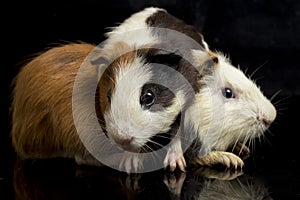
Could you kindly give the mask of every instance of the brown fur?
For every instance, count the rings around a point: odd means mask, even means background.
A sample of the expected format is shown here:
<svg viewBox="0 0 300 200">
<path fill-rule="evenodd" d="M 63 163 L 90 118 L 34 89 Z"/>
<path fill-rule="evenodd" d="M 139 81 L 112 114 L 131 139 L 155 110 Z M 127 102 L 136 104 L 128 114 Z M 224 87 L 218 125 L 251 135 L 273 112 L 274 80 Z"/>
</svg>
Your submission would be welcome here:
<svg viewBox="0 0 300 200">
<path fill-rule="evenodd" d="M 77 73 L 81 65 L 95 46 L 83 43 L 69 44 L 52 48 L 36 56 L 27 64 L 23 67 L 15 78 L 13 86 L 13 100 L 11 109 L 12 113 L 12 128 L 11 135 L 13 147 L 19 156 L 24 159 L 30 158 L 34 159 L 39 158 L 65 157 L 76 158 L 77 163 L 97 165 L 100 164 L 87 152 L 78 135 L 73 121 L 72 104 L 72 97 L 73 87 Z M 103 113 L 110 109 L 110 104 L 107 97 L 107 93 L 110 89 L 114 90 L 117 71 L 131 63 L 135 59 L 137 52 L 132 49 L 126 44 L 122 42 L 118 42 L 99 54 L 109 65 L 100 79 L 96 93 L 96 110 L 101 126 L 105 127 Z M 88 71 L 85 75 L 87 79 L 97 74 L 97 67 L 93 65 L 89 65 Z"/>
<path fill-rule="evenodd" d="M 33 59 L 21 69 L 14 81 L 13 99 L 12 106 L 12 129 L 11 134 L 13 147 L 21 158 L 45 158 L 61 156 L 66 157 L 73 157 L 84 152 L 84 148 L 77 134 L 73 123 L 72 108 L 72 95 L 73 85 L 80 65 L 94 47 L 93 45 L 82 43 L 77 44 L 69 44 L 53 48 L 41 54 Z"/>
<path fill-rule="evenodd" d="M 165 28 L 177 31 L 185 34 L 191 38 L 192 38 L 199 44 L 200 44 L 203 49 L 205 49 L 205 46 L 203 42 L 203 37 L 202 35 L 194 26 L 186 24 L 183 20 L 179 19 L 178 19 L 164 11 L 158 11 L 152 15 L 148 18 L 146 19 L 146 23 L 150 26 L 156 27 Z"/>
</svg>

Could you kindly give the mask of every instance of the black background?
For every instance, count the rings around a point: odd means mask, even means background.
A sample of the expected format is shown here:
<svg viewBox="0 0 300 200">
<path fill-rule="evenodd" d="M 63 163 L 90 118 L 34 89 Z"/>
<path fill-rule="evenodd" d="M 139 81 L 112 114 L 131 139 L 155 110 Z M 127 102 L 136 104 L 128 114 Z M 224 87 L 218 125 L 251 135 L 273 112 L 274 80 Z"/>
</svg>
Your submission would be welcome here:
<svg viewBox="0 0 300 200">
<path fill-rule="evenodd" d="M 300 108 L 299 103 L 300 87 L 300 1 L 296 0 L 201 0 L 197 1 L 187 0 L 168 1 L 142 0 L 112 0 L 107 2 L 98 0 L 72 1 L 54 1 L 41 1 L 37 3 L 10 1 L 1 5 L 1 31 L 0 44 L 1 52 L 0 67 L 1 95 L 0 156 L 1 164 L 0 169 L 1 187 L 11 191 L 10 174 L 14 155 L 10 145 L 9 137 L 10 123 L 9 116 L 10 94 L 10 84 L 23 62 L 33 54 L 60 43 L 68 41 L 84 41 L 97 45 L 105 39 L 103 35 L 107 28 L 115 25 L 131 15 L 147 6 L 157 6 L 167 9 L 169 13 L 197 27 L 203 34 L 206 41 L 212 50 L 219 50 L 230 56 L 233 64 L 238 65 L 249 75 L 260 67 L 253 77 L 264 93 L 269 98 L 280 89 L 280 93 L 272 100 L 278 111 L 278 117 L 270 129 L 272 134 L 267 133 L 266 140 L 257 143 L 255 154 L 249 162 L 254 163 L 257 169 L 263 174 L 270 185 L 274 199 L 300 199 L 299 141 L 297 137 L 299 133 L 299 116 Z"/>
</svg>

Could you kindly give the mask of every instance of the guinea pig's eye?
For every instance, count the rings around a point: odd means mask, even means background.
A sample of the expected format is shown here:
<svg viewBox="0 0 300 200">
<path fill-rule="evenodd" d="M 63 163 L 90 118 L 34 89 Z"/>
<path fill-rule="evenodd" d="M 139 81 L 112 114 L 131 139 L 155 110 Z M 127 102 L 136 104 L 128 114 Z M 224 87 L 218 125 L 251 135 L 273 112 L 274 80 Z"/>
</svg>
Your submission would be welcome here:
<svg viewBox="0 0 300 200">
<path fill-rule="evenodd" d="M 107 97 L 109 102 L 111 101 L 111 89 L 109 89 L 107 93 Z"/>
<path fill-rule="evenodd" d="M 229 99 L 230 98 L 235 98 L 235 94 L 234 94 L 233 90 L 227 87 L 226 87 L 222 89 L 222 94 L 224 97 Z"/>
<path fill-rule="evenodd" d="M 155 96 L 152 90 L 149 89 L 147 90 L 141 95 L 140 100 L 140 104 L 147 109 L 148 109 L 154 104 L 155 100 Z"/>
</svg>

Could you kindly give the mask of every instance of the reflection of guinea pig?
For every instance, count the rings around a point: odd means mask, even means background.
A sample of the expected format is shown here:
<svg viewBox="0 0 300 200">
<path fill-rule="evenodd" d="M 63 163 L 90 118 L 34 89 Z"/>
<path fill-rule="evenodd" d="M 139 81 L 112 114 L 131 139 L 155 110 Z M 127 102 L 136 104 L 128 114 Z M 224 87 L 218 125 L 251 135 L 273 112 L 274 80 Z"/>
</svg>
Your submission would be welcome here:
<svg viewBox="0 0 300 200">
<path fill-rule="evenodd" d="M 181 107 L 185 102 L 185 93 L 189 90 L 177 78 L 171 83 L 173 87 L 172 91 L 157 82 L 169 76 L 176 77 L 177 62 L 181 61 L 181 57 L 173 53 L 151 48 L 134 49 L 122 41 L 105 48 L 100 50 L 100 57 L 109 63 L 107 68 L 101 77 L 96 94 L 96 110 L 97 116 L 107 135 L 114 143 L 126 150 L 137 152 L 150 148 L 155 136 L 170 137 L 175 134 L 179 124 Z M 84 164 L 101 165 L 89 153 L 81 141 L 90 138 L 87 134 L 79 138 L 73 122 L 72 104 L 73 86 L 79 69 L 84 60 L 95 47 L 91 45 L 83 43 L 79 44 L 70 44 L 53 48 L 39 55 L 21 69 L 14 82 L 12 109 L 12 140 L 14 148 L 21 158 L 75 157 L 78 163 Z M 131 157 L 125 154 L 120 165 L 127 171 L 141 167 L 135 157 Z M 97 78 L 97 71 L 95 66 L 89 66 L 85 81 Z M 82 119 L 88 117 L 93 110 L 84 110 Z M 155 65 L 162 64 L 170 70 Z M 117 131 L 119 130 L 126 131 L 126 134 Z"/>
<path fill-rule="evenodd" d="M 205 176 L 198 176 L 197 174 L 191 173 L 194 175 L 189 175 L 185 180 L 181 189 L 180 197 L 183 199 L 193 199 L 198 200 L 202 199 L 217 200 L 221 199 L 228 200 L 241 200 L 239 199 L 251 200 L 255 199 L 260 200 L 272 200 L 269 193 L 268 189 L 263 181 L 256 177 L 252 177 L 246 174 L 238 177 L 231 180 L 227 180 L 208 178 L 204 175 Z M 228 173 L 230 173 L 230 171 L 223 171 L 224 177 Z M 175 196 L 178 197 L 179 195 Z"/>
</svg>

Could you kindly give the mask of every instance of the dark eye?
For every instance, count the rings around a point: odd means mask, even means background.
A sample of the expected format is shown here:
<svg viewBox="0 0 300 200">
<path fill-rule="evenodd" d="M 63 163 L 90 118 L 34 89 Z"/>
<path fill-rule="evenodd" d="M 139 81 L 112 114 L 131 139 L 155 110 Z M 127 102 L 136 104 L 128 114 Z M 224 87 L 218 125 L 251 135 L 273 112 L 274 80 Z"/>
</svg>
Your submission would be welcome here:
<svg viewBox="0 0 300 200">
<path fill-rule="evenodd" d="M 107 93 L 107 97 L 109 102 L 111 101 L 111 89 L 109 89 Z"/>
<path fill-rule="evenodd" d="M 142 95 L 140 99 L 140 101 L 141 105 L 147 109 L 148 109 L 154 104 L 155 100 L 155 96 L 152 90 L 149 89 L 145 91 Z"/>
<path fill-rule="evenodd" d="M 230 98 L 235 98 L 235 94 L 234 94 L 233 90 L 227 87 L 226 87 L 222 89 L 222 94 L 224 97 L 229 99 Z"/>
</svg>

